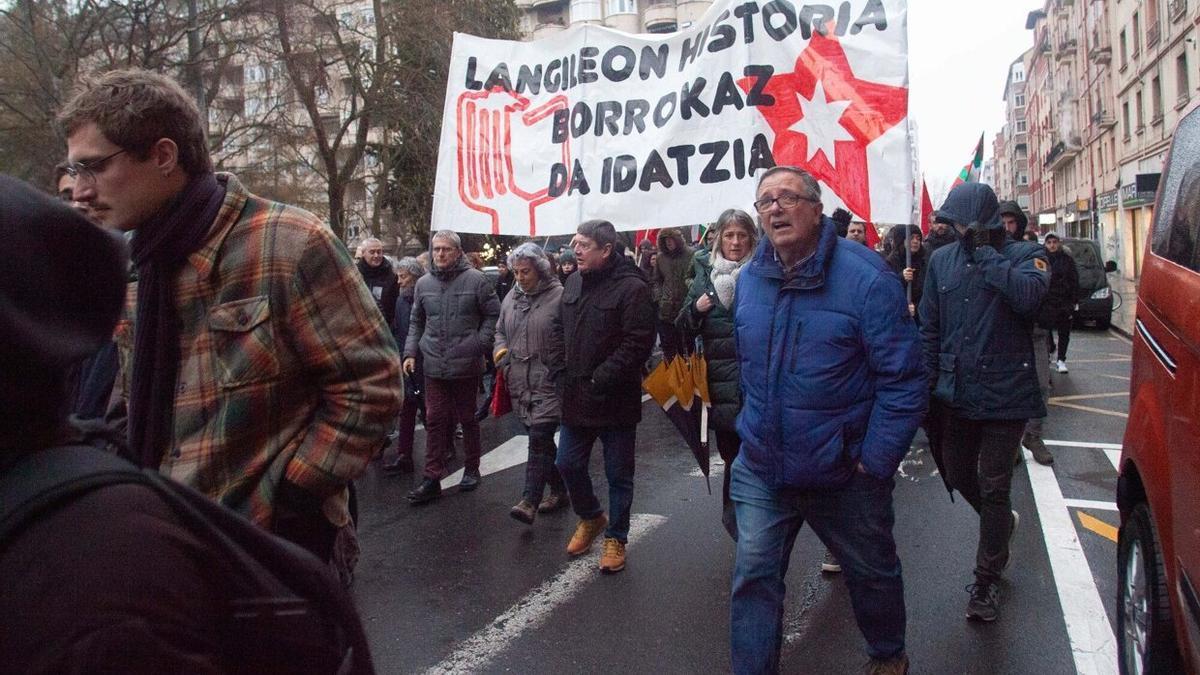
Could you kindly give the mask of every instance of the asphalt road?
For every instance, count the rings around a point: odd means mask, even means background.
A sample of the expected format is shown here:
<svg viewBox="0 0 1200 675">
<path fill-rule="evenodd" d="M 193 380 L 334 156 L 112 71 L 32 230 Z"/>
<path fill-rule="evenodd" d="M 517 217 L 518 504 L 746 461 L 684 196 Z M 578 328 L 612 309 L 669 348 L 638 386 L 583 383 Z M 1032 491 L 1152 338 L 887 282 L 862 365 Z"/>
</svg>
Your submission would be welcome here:
<svg viewBox="0 0 1200 675">
<path fill-rule="evenodd" d="M 354 590 L 380 673 L 449 672 L 588 673 L 592 672 L 687 673 L 728 671 L 728 593 L 734 546 L 719 524 L 721 465 L 714 452 L 711 495 L 688 452 L 653 402 L 646 402 L 638 434 L 633 525 L 626 572 L 606 577 L 596 570 L 598 548 L 580 560 L 569 560 L 564 550 L 576 521 L 570 510 L 540 517 L 531 528 L 509 518 L 508 509 L 519 499 L 524 476 L 524 439 L 512 418 L 484 422 L 485 476 L 478 492 L 460 494 L 450 488 L 437 503 L 413 508 L 403 498 L 413 478 L 384 476 L 373 466 L 359 483 L 361 556 Z M 1015 474 L 1012 499 L 1022 518 L 999 622 L 987 626 L 964 620 L 979 520 L 961 499 L 951 502 L 919 435 L 897 478 L 895 533 L 904 570 L 908 616 L 908 649 L 914 673 L 1116 673 L 1114 637 L 1116 574 L 1114 454 L 1122 439 L 1128 405 L 1129 343 L 1113 333 L 1080 330 L 1072 338 L 1069 375 L 1057 375 L 1046 436 L 1057 460 L 1051 469 L 1028 462 Z M 841 578 L 819 573 L 822 546 L 806 528 L 795 545 L 789 574 L 783 670 L 792 673 L 852 673 L 866 661 Z M 604 502 L 603 472 L 598 448 L 592 458 L 593 477 Z M 423 431 L 418 431 L 417 449 L 424 448 Z"/>
</svg>

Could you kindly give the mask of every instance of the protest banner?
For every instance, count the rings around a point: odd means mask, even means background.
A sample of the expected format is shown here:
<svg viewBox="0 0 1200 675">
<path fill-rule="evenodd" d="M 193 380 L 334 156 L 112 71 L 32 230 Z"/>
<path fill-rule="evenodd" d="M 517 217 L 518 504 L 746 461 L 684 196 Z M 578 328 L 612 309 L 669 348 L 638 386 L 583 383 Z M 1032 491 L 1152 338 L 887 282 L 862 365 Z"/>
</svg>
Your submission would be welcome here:
<svg viewBox="0 0 1200 675">
<path fill-rule="evenodd" d="M 469 232 L 528 236 L 570 233 L 582 221 L 600 217 L 625 230 L 707 223 L 731 206 L 751 211 L 757 176 L 771 166 L 786 164 L 806 169 L 821 183 L 826 214 L 842 205 L 864 222 L 907 223 L 913 216 L 913 175 L 908 116 L 907 0 L 854 0 L 827 4 L 772 1 L 718 0 L 695 25 L 671 35 L 632 35 L 595 25 L 578 25 L 536 42 L 491 40 L 455 34 L 446 96 L 434 199 L 433 227 Z"/>
</svg>

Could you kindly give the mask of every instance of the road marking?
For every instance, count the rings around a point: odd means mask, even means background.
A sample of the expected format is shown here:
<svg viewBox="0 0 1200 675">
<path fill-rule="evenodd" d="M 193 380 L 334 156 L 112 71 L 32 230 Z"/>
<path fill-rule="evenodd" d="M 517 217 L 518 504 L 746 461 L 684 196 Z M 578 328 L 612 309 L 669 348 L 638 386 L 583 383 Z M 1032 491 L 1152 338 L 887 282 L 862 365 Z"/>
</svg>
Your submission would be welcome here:
<svg viewBox="0 0 1200 675">
<path fill-rule="evenodd" d="M 1129 382 L 1131 378 L 1127 376 L 1115 375 L 1100 373 L 1096 373 L 1097 376 L 1113 379 Z"/>
<path fill-rule="evenodd" d="M 513 437 L 481 456 L 480 467 L 481 476 L 492 474 L 528 462 L 528 435 L 521 434 Z M 456 486 L 461 480 L 464 469 L 460 469 L 442 479 L 441 486 L 444 490 Z M 555 436 L 555 443 L 558 444 L 558 432 Z"/>
<path fill-rule="evenodd" d="M 1113 542 L 1117 542 L 1118 532 L 1117 528 L 1111 525 L 1082 512 L 1077 512 L 1080 523 L 1084 528 Z"/>
<path fill-rule="evenodd" d="M 1132 342 L 1123 336 L 1118 333 L 1114 331 L 1110 331 L 1111 336 L 1119 341 L 1124 343 L 1128 345 L 1132 345 Z"/>
<path fill-rule="evenodd" d="M 442 661 L 426 671 L 427 675 L 450 673 L 477 672 L 481 671 L 525 632 L 533 630 L 545 623 L 555 609 L 571 600 L 589 583 L 602 578 L 598 568 L 598 551 L 568 562 L 562 572 L 520 599 L 486 627 L 459 644 L 457 649 Z M 629 544 L 633 545 L 667 521 L 665 516 L 650 514 L 632 514 L 630 523 Z M 637 574 L 627 570 L 623 575 Z M 613 582 L 620 583 L 619 575 Z"/>
<path fill-rule="evenodd" d="M 1069 403 L 1062 402 L 1056 398 L 1052 397 L 1047 401 L 1048 405 L 1077 410 L 1098 414 L 1117 417 L 1124 419 L 1128 419 L 1128 414 L 1124 413 L 1085 406 Z"/>
<path fill-rule="evenodd" d="M 1131 357 L 1122 356 L 1122 357 L 1107 358 L 1101 359 L 1073 359 L 1069 361 L 1070 364 L 1089 363 L 1106 363 L 1129 362 L 1131 361 Z"/>
<path fill-rule="evenodd" d="M 1114 502 L 1110 502 L 1094 500 L 1074 499 L 1065 499 L 1064 502 L 1066 506 L 1071 508 L 1088 509 L 1110 511 L 1118 511 L 1118 505 Z"/>
<path fill-rule="evenodd" d="M 1115 470 L 1120 471 L 1120 460 L 1121 450 L 1105 449 L 1104 452 Z"/>
<path fill-rule="evenodd" d="M 1122 446 L 1120 444 L 1108 443 L 1084 442 L 1072 441 L 1044 440 L 1043 442 L 1048 445 L 1067 447 L 1089 448 L 1111 450 L 1120 450 Z"/>
<path fill-rule="evenodd" d="M 1117 673 L 1117 653 L 1115 636 L 1078 537 L 1076 529 L 1052 468 L 1026 461 L 1025 465 L 1028 473 L 1056 586 L 1077 672 L 1084 675 L 1107 675 Z"/>
<path fill-rule="evenodd" d="M 644 403 L 648 401 L 652 398 L 649 394 L 644 394 L 641 399 L 641 402 Z"/>
</svg>

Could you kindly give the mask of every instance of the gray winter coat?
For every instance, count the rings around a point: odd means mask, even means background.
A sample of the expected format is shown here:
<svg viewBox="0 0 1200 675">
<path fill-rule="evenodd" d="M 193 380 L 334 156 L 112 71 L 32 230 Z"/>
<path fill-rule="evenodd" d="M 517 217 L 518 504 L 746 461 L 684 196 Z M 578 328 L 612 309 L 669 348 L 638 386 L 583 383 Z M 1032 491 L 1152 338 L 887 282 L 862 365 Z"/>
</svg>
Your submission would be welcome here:
<svg viewBox="0 0 1200 675">
<path fill-rule="evenodd" d="M 462 256 L 449 270 L 435 270 L 421 277 L 415 287 L 410 325 L 404 352 L 406 358 L 423 355 L 424 376 L 436 379 L 462 379 L 481 375 L 484 370 L 484 357 L 490 352 L 500 305 L 491 284 L 483 273 L 471 267 L 466 257 Z"/>
<path fill-rule="evenodd" d="M 495 352 L 503 366 L 505 379 L 511 396 L 514 412 L 526 426 L 559 422 L 561 409 L 551 373 L 561 367 L 564 356 L 561 332 L 555 332 L 554 322 L 558 319 L 563 288 L 556 276 L 542 280 L 533 292 L 527 294 L 516 284 L 503 301 L 495 333 Z M 507 350 L 507 355 L 500 358 L 502 350 Z"/>
</svg>

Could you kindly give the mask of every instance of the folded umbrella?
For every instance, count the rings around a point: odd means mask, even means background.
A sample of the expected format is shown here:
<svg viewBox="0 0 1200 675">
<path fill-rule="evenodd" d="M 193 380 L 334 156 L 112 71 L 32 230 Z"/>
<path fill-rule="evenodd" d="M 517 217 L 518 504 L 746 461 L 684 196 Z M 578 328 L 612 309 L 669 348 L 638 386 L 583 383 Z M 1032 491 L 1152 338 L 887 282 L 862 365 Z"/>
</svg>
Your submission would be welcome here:
<svg viewBox="0 0 1200 675">
<path fill-rule="evenodd" d="M 705 421 L 707 406 L 698 393 L 693 361 L 676 356 L 669 362 L 660 363 L 643 381 L 643 388 L 662 409 L 668 418 L 684 438 L 707 482 L 710 470 L 709 452 L 706 438 Z M 707 391 L 707 381 L 702 387 Z"/>
</svg>

